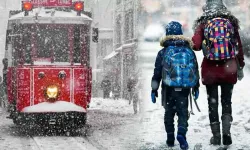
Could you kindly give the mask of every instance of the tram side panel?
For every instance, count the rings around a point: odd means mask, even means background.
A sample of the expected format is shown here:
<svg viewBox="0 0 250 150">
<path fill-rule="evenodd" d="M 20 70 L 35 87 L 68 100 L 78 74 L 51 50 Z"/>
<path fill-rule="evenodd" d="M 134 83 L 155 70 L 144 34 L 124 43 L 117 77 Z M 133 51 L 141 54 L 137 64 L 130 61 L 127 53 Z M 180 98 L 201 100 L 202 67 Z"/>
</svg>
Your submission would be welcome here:
<svg viewBox="0 0 250 150">
<path fill-rule="evenodd" d="M 82 107 L 86 109 L 87 108 L 88 100 L 88 87 L 87 82 L 88 84 L 88 69 L 87 69 L 75 68 L 77 69 L 73 69 L 74 78 L 73 87 L 74 87 L 73 94 L 75 104 Z"/>
<path fill-rule="evenodd" d="M 31 84 L 32 79 L 31 76 L 31 69 L 29 68 L 18 68 L 17 71 L 17 100 L 16 98 L 17 104 L 17 111 L 19 111 L 19 112 L 24 108 L 31 105 L 31 94 L 32 86 L 30 86 Z"/>
<path fill-rule="evenodd" d="M 91 99 L 91 94 L 92 96 L 91 92 L 92 94 L 92 68 L 90 68 L 88 69 L 88 73 L 87 88 L 88 88 L 87 91 L 88 91 L 87 94 L 87 102 L 90 103 Z"/>
</svg>

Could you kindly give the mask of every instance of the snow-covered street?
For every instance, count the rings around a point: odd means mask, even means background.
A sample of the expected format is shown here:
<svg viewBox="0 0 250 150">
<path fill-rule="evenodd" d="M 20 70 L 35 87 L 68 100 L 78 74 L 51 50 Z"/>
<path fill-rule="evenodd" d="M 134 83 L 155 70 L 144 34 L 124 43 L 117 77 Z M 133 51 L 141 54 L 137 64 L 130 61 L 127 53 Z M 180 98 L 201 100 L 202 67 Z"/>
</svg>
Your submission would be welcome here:
<svg viewBox="0 0 250 150">
<path fill-rule="evenodd" d="M 206 0 L 183 0 L 164 1 L 160 0 L 101 0 L 83 0 L 81 7 L 85 7 L 75 12 L 71 10 L 78 0 L 68 0 L 74 4 L 67 7 L 54 8 L 34 8 L 28 15 L 22 12 L 8 24 L 9 10 L 20 10 L 22 0 L 0 0 L 0 16 L 1 20 L 0 29 L 0 75 L 6 82 L 1 81 L 0 102 L 4 97 L 4 84 L 8 86 L 8 97 L 14 110 L 27 113 L 53 113 L 63 113 L 67 119 L 58 118 L 60 123 L 56 124 L 56 119 L 49 114 L 49 118 L 54 121 L 49 124 L 50 129 L 33 126 L 30 130 L 28 125 L 20 126 L 15 125 L 12 120 L 6 117 L 10 115 L 5 108 L 0 107 L 0 150 L 180 150 L 178 141 L 176 139 L 174 148 L 169 148 L 166 144 L 167 136 L 164 125 L 164 115 L 165 111 L 161 103 L 161 87 L 155 104 L 151 102 L 151 81 L 156 55 L 161 48 L 159 40 L 165 32 L 165 24 L 171 20 L 179 20 L 183 25 L 183 33 L 189 36 L 193 35 L 191 26 L 198 14 L 202 12 L 201 7 Z M 232 144 L 224 150 L 250 150 L 250 58 L 245 57 L 244 78 L 233 87 L 232 104 L 233 119 L 231 128 Z M 224 145 L 214 146 L 210 144 L 211 134 L 206 87 L 200 83 L 199 97 L 197 101 L 201 112 L 197 110 L 193 101 L 193 112 L 188 121 L 187 141 L 189 145 L 189 150 L 222 150 Z M 69 117 L 67 113 L 74 112 L 84 112 L 84 122 L 87 114 L 87 122 L 84 128 L 65 131 L 61 131 L 55 128 L 64 123 L 68 125 L 73 125 L 77 122 L 67 122 L 68 118 L 79 119 L 73 115 Z M 129 87 L 130 79 L 135 77 L 143 84 L 134 86 L 141 88 L 139 92 L 139 111 L 134 113 L 133 105 L 126 99 L 132 95 Z M 243 7 L 248 1 L 242 2 L 237 0 L 238 9 L 244 8 L 246 15 L 239 10 L 239 19 L 244 25 L 240 33 L 250 29 L 250 3 Z M 195 52 L 199 65 L 199 71 L 201 71 L 201 63 L 204 56 L 201 52 Z M 62 2 L 67 0 L 42 0 L 48 2 Z M 110 84 L 101 85 L 104 79 L 109 80 Z M 221 117 L 222 107 L 219 101 L 219 111 Z M 108 92 L 109 98 L 103 98 L 104 94 Z M 178 117 L 175 116 L 175 126 L 177 126 Z M 2 62 L 3 58 L 7 58 L 8 63 Z M 21 31 L 15 24 L 21 24 Z M 40 28 L 44 24 L 46 25 L 46 29 Z M 46 52 L 46 56 L 37 56 Z M 39 47 L 39 40 L 44 40 Z M 20 115 L 15 118 L 22 120 Z M 82 119 L 76 123 L 82 124 Z M 219 89 L 219 100 L 220 102 L 220 87 Z M 234 2 L 230 5 L 233 9 Z M 46 39 L 51 35 L 51 40 Z M 64 96 L 61 100 L 57 97 Z M 244 45 L 244 49 L 250 50 Z M 246 37 L 245 42 L 249 45 Z M 33 0 L 39 2 L 40 7 L 40 0 Z M 61 25 L 57 21 L 62 21 Z M 67 57 L 67 61 L 62 59 Z M 62 26 L 63 31 L 59 30 Z M 92 95 L 90 104 L 90 95 Z M 26 72 L 29 68 L 30 72 Z"/>
<path fill-rule="evenodd" d="M 63 135 L 53 133 L 53 132 L 49 134 L 43 134 L 40 129 L 27 130 L 20 128 L 19 127 L 14 125 L 11 120 L 7 119 L 6 118 L 7 115 L 5 111 L 1 109 L 0 112 L 0 120 L 1 118 L 0 129 L 1 133 L 0 138 L 0 144 L 1 150 L 21 150 L 19 149 L 26 150 L 56 150 L 54 149 L 67 150 L 72 149 L 87 150 L 91 149 L 95 150 L 99 149 L 89 142 L 86 137 L 82 136 L 76 136 L 72 137 L 70 136 L 66 136 L 66 134 L 61 134 Z"/>
<path fill-rule="evenodd" d="M 11 120 L 6 118 L 7 114 L 5 110 L 1 109 L 0 112 L 0 120 L 1 118 L 0 127 L 1 134 L 0 137 L 0 144 L 1 150 L 17 150 L 21 149 L 26 150 L 68 150 L 75 149 L 79 150 L 112 149 L 133 149 L 137 147 L 132 145 L 136 142 L 135 135 L 137 135 L 138 128 L 138 115 L 134 115 L 132 105 L 129 105 L 127 100 L 118 100 L 97 98 L 93 98 L 90 107 L 88 115 L 87 132 L 87 137 L 83 132 L 86 130 L 80 131 L 79 136 L 66 136 L 66 134 L 51 133 L 47 135 L 42 132 L 38 129 L 35 129 L 27 131 L 23 131 L 13 124 Z M 129 142 L 128 138 L 132 140 L 131 145 L 126 142 Z M 126 134 L 132 132 L 131 137 Z M 131 148 L 127 148 L 128 145 Z"/>
<path fill-rule="evenodd" d="M 123 125 L 129 122 L 132 123 L 131 120 L 133 120 L 133 112 L 132 108 L 124 106 L 128 105 L 125 100 L 121 100 L 118 105 L 121 107 L 113 106 L 109 107 L 109 110 L 105 110 L 106 105 L 110 105 L 113 100 L 106 100 L 107 103 L 102 103 L 105 105 L 101 105 L 103 100 L 101 99 L 93 99 L 94 103 L 90 108 L 87 126 L 87 136 L 83 133 L 85 130 L 80 131 L 79 135 L 75 136 L 66 136 L 66 134 L 52 133 L 46 134 L 38 129 L 28 130 L 23 131 L 12 123 L 12 121 L 6 118 L 7 114 L 4 110 L 0 109 L 0 120 L 1 118 L 0 127 L 1 134 L 0 137 L 0 144 L 1 150 L 17 150 L 21 149 L 26 150 L 59 150 L 67 150 L 71 149 L 84 150 L 109 149 L 109 144 L 103 144 L 98 142 L 100 138 L 105 135 L 100 135 L 98 131 L 104 131 L 109 132 L 108 130 L 117 126 Z M 109 134 L 106 137 L 110 139 L 113 133 Z M 123 105 L 124 109 L 120 111 Z"/>
<path fill-rule="evenodd" d="M 47 150 L 82 149 L 89 149 L 88 146 L 92 146 L 92 149 L 123 150 L 136 150 L 167 149 L 165 142 L 166 138 L 165 128 L 163 122 L 164 110 L 161 105 L 159 97 L 156 104 L 152 103 L 149 96 L 150 92 L 150 74 L 145 82 L 145 88 L 143 100 L 144 110 L 135 116 L 133 113 L 132 105 L 129 105 L 127 100 L 118 100 L 97 98 L 93 98 L 90 106 L 88 118 L 88 133 L 87 137 L 81 136 L 74 137 L 63 135 L 42 136 L 31 134 L 31 136 L 23 135 L 14 125 L 11 120 L 5 118 L 7 114 L 1 109 L 0 116 L 1 121 L 0 126 L 1 133 L 0 138 L 0 144 L 1 150 L 15 150 L 20 149 L 31 150 L 42 149 Z M 233 96 L 233 114 L 234 120 L 232 126 L 232 131 L 233 145 L 228 149 L 233 150 L 241 149 L 248 150 L 249 148 L 249 143 L 248 138 L 250 135 L 250 122 L 249 118 L 250 110 L 249 97 L 248 90 L 250 85 L 248 84 L 250 80 L 249 74 L 249 70 L 245 69 L 245 75 L 244 79 L 235 85 Z M 209 140 L 211 136 L 208 117 L 207 102 L 206 98 L 205 87 L 202 85 L 200 89 L 200 96 L 198 100 L 198 103 L 201 109 L 200 113 L 194 108 L 195 115 L 192 115 L 189 121 L 189 130 L 187 135 L 188 141 L 190 145 L 190 149 L 194 149 L 195 145 L 201 145 L 201 150 L 212 150 L 219 147 L 209 145 Z M 177 141 L 176 144 L 176 148 L 179 148 Z M 249 60 L 245 62 L 249 64 Z"/>
<path fill-rule="evenodd" d="M 103 130 L 93 131 L 93 137 L 98 138 L 97 142 L 106 147 L 113 150 L 119 149 L 124 150 L 128 149 L 153 150 L 158 150 L 167 149 L 165 142 L 166 140 L 166 135 L 164 125 L 164 110 L 161 105 L 160 96 L 157 100 L 156 104 L 152 104 L 150 97 L 150 86 L 152 71 L 153 70 L 145 69 L 144 95 L 142 104 L 143 106 L 143 110 L 140 115 L 133 116 L 124 124 Z M 250 136 L 250 122 L 249 117 L 250 111 L 249 95 L 248 90 L 250 87 L 249 83 L 250 79 L 249 65 L 250 61 L 246 57 L 245 77 L 235 85 L 232 101 L 233 111 L 232 133 L 233 143 L 228 149 L 231 150 L 250 150 L 248 137 Z M 193 107 L 195 115 L 192 115 L 189 121 L 189 130 L 187 134 L 188 141 L 191 149 L 206 150 L 213 150 L 219 148 L 219 146 L 213 146 L 209 144 L 210 137 L 212 136 L 211 130 L 209 125 L 208 110 L 207 97 L 204 84 L 200 86 L 200 95 L 198 100 L 198 104 L 202 112 L 198 112 L 193 103 Z M 200 65 L 202 58 L 202 53 L 196 52 Z M 151 49 L 157 54 L 156 50 L 152 49 L 155 47 L 158 48 L 158 44 L 151 44 Z M 177 141 L 175 148 L 180 149 Z"/>
<path fill-rule="evenodd" d="M 237 84 L 235 86 L 232 99 L 233 113 L 234 120 L 232 124 L 232 131 L 233 145 L 228 149 L 232 150 L 243 149 L 247 150 L 250 149 L 248 146 L 249 144 L 248 138 L 246 138 L 250 136 L 249 124 L 250 126 L 249 109 L 250 108 L 249 101 L 249 96 L 248 89 L 250 88 L 248 84 L 250 80 L 249 75 L 249 70 L 245 69 L 245 78 Z M 143 115 L 143 120 L 147 120 L 147 122 L 143 122 L 142 129 L 140 130 L 143 136 L 144 141 L 146 149 L 162 149 L 166 148 L 165 143 L 166 139 L 166 135 L 164 125 L 164 109 L 160 105 L 160 98 L 158 98 L 157 104 L 152 104 L 148 93 L 148 97 L 145 100 L 147 105 L 147 109 Z M 202 150 L 211 150 L 216 149 L 216 146 L 209 145 L 209 140 L 212 135 L 211 130 L 209 125 L 208 110 L 207 97 L 205 89 L 205 86 L 201 85 L 200 90 L 200 96 L 198 100 L 198 103 L 201 109 L 200 114 L 197 110 L 193 104 L 195 116 L 193 114 L 189 120 L 189 130 L 187 134 L 187 139 L 190 145 L 190 149 L 194 149 L 195 145 L 200 144 L 202 145 Z M 176 147 L 180 147 L 176 141 Z M 150 78 L 147 84 L 150 85 Z M 150 89 L 146 92 L 150 93 Z M 177 117 L 176 120 L 177 123 Z"/>
</svg>

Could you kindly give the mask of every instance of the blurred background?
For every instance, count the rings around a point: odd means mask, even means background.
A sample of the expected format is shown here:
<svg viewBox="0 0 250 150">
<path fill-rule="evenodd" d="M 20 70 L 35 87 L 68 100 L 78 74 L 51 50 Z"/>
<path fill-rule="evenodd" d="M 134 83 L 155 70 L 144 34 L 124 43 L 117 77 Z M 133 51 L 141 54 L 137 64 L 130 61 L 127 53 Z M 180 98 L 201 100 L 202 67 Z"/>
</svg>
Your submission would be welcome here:
<svg viewBox="0 0 250 150">
<path fill-rule="evenodd" d="M 138 44 L 139 58 L 138 64 L 142 71 L 141 77 L 143 81 L 145 94 L 143 93 L 144 97 L 150 97 L 151 86 L 150 86 L 153 73 L 154 65 L 155 61 L 158 51 L 162 49 L 159 42 L 161 37 L 165 35 L 165 26 L 171 21 L 179 21 L 183 26 L 184 37 L 185 36 L 192 38 L 194 32 L 193 29 L 193 24 L 196 19 L 203 14 L 202 7 L 206 2 L 206 0 L 140 0 L 140 4 L 141 8 L 139 14 L 138 26 L 139 34 L 138 36 L 139 40 Z M 223 0 L 228 9 L 239 19 L 240 23 L 240 34 L 243 45 L 243 49 L 246 57 L 250 57 L 250 0 Z M 197 57 L 202 59 L 203 57 L 201 52 L 196 52 Z M 152 107 L 151 105 L 147 106 L 147 102 L 142 106 L 147 107 Z"/>
<path fill-rule="evenodd" d="M 183 28 L 185 32 L 185 34 L 190 36 L 192 33 L 192 28 L 193 22 L 196 18 L 202 14 L 202 7 L 205 3 L 206 0 L 141 0 L 141 4 L 142 10 L 140 16 L 139 22 L 140 22 L 144 29 L 149 25 L 153 23 L 159 23 L 164 25 L 165 24 L 172 20 L 176 20 L 181 22 L 183 24 Z M 242 30 L 246 30 L 249 28 L 250 24 L 250 20 L 249 16 L 250 10 L 249 11 L 250 6 L 250 2 L 247 0 L 224 0 L 224 2 L 228 8 L 237 17 L 238 17 L 241 22 L 241 28 Z"/>
<path fill-rule="evenodd" d="M 161 37 L 165 34 L 165 25 L 171 21 L 179 21 L 183 26 L 183 31 L 185 36 L 192 37 L 193 33 L 193 24 L 196 19 L 202 14 L 202 6 L 205 4 L 206 0 L 140 0 L 141 8 L 139 14 L 138 22 L 139 26 L 139 43 L 140 59 L 139 63 L 142 68 L 147 68 L 152 69 L 157 52 L 160 50 L 159 41 Z M 224 0 L 224 2 L 227 7 L 240 21 L 240 33 L 244 48 L 243 48 L 246 56 L 250 56 L 250 49 L 249 45 L 250 37 L 250 2 L 247 0 Z"/>
</svg>

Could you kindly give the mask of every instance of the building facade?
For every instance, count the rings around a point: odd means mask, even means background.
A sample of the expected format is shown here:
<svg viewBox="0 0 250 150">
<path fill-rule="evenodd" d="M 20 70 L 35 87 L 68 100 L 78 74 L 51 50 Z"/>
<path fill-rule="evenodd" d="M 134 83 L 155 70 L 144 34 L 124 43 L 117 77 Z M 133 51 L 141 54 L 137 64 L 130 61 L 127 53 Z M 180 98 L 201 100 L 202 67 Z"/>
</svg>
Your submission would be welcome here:
<svg viewBox="0 0 250 150">
<path fill-rule="evenodd" d="M 128 79 L 132 74 L 134 75 L 138 69 L 137 68 L 137 48 L 138 34 L 137 32 L 138 24 L 139 0 L 116 0 L 114 6 L 114 23 L 113 21 L 114 30 L 113 51 L 108 55 L 104 59 L 104 66 L 107 70 L 106 74 L 110 77 L 113 84 L 112 88 L 118 88 L 119 93 L 119 97 L 122 98 L 128 99 L 129 95 L 127 91 L 127 83 Z"/>
<path fill-rule="evenodd" d="M 92 73 L 92 83 L 93 87 L 92 94 L 93 97 L 101 97 L 102 95 L 101 82 L 105 77 L 107 74 L 107 70 L 105 67 L 104 62 L 104 58 L 113 51 L 113 33 L 114 35 L 113 28 L 114 4 L 114 0 L 85 0 L 84 2 L 86 11 L 90 11 L 91 12 L 93 21 L 92 26 L 94 28 L 98 28 L 98 42 L 96 43 L 91 42 L 91 48 L 92 46 L 91 52 L 91 56 L 90 61 L 91 59 Z"/>
</svg>

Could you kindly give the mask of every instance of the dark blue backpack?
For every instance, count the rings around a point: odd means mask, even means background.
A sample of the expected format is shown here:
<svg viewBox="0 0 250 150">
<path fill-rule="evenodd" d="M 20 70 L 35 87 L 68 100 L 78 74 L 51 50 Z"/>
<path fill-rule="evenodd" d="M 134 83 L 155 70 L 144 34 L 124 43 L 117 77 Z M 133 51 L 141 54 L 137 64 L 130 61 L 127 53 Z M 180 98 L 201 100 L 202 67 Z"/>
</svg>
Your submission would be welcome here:
<svg viewBox="0 0 250 150">
<path fill-rule="evenodd" d="M 165 50 L 163 57 L 162 79 L 165 84 L 171 87 L 182 88 L 191 88 L 195 86 L 199 79 L 199 76 L 197 62 L 195 54 L 189 47 L 185 46 L 168 46 Z"/>
</svg>

